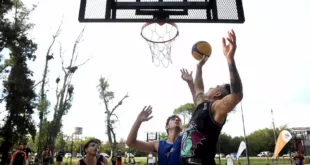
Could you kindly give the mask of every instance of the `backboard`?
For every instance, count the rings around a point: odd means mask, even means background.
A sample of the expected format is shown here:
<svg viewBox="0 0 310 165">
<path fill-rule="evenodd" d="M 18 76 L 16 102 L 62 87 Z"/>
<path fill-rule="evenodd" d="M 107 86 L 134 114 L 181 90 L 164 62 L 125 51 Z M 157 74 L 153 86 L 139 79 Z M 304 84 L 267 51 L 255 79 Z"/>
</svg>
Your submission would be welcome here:
<svg viewBox="0 0 310 165">
<path fill-rule="evenodd" d="M 152 22 L 198 23 L 244 23 L 245 19 L 243 9 L 242 0 L 81 0 L 78 20 L 81 22 Z"/>
<path fill-rule="evenodd" d="M 146 132 L 146 140 L 147 142 L 152 141 L 158 140 L 158 132 Z"/>
</svg>

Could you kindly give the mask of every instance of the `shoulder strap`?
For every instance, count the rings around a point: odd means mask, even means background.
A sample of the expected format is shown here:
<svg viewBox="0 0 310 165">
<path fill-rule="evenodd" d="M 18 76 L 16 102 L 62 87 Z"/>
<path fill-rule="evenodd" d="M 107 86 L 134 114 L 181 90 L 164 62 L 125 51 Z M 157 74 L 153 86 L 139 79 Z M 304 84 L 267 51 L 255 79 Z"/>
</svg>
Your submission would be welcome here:
<svg viewBox="0 0 310 165">
<path fill-rule="evenodd" d="M 87 165 L 84 160 L 85 159 L 80 159 L 79 162 L 80 165 Z"/>
<path fill-rule="evenodd" d="M 100 159 L 97 159 L 97 161 L 96 165 L 102 165 L 104 163 L 98 160 Z"/>
</svg>

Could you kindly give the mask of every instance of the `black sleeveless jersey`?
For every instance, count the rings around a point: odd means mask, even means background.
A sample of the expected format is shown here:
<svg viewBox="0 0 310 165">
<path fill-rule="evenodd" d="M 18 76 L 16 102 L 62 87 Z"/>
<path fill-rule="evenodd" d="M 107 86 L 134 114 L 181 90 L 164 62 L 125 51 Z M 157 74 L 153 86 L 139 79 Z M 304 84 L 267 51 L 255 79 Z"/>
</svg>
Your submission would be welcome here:
<svg viewBox="0 0 310 165">
<path fill-rule="evenodd" d="M 181 146 L 181 156 L 184 158 L 191 158 L 200 159 L 202 165 L 206 164 L 211 165 L 215 165 L 214 159 L 216 152 L 216 145 L 223 125 L 216 123 L 213 118 L 211 112 L 211 108 L 212 102 L 207 101 L 198 105 L 194 113 L 193 114 L 188 127 L 183 135 Z"/>
<path fill-rule="evenodd" d="M 84 159 L 80 159 L 79 163 L 80 161 L 80 165 L 87 165 Z M 99 160 L 97 160 L 96 165 L 102 165 L 102 162 Z"/>
</svg>

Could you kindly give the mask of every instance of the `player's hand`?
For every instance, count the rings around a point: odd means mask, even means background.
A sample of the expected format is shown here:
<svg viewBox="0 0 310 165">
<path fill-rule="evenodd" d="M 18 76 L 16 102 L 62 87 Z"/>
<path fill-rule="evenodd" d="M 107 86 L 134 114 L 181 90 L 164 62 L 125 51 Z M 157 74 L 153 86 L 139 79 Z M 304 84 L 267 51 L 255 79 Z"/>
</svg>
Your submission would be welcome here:
<svg viewBox="0 0 310 165">
<path fill-rule="evenodd" d="M 137 119 L 138 121 L 142 122 L 150 120 L 150 119 L 154 117 L 149 115 L 153 114 L 152 113 L 152 107 L 150 106 L 145 106 L 138 116 Z"/>
<path fill-rule="evenodd" d="M 202 59 L 201 59 L 197 65 L 197 67 L 202 67 L 206 62 L 209 58 L 209 56 L 205 55 L 204 55 Z"/>
<path fill-rule="evenodd" d="M 233 59 L 234 57 L 237 45 L 236 44 L 236 36 L 234 31 L 232 30 L 230 31 L 228 31 L 228 37 L 225 39 L 226 38 L 222 38 L 223 52 L 227 59 Z M 226 41 L 226 39 L 229 42 L 227 46 Z"/>
<path fill-rule="evenodd" d="M 181 77 L 184 81 L 188 82 L 192 82 L 193 81 L 192 72 L 191 70 L 190 74 L 187 69 L 181 69 Z"/>
</svg>

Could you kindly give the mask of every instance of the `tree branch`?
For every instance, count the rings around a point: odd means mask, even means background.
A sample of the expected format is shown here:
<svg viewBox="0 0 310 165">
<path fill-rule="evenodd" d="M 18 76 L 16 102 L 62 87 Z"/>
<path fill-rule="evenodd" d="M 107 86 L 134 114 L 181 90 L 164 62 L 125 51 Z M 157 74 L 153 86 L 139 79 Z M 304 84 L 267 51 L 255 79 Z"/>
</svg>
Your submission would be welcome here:
<svg viewBox="0 0 310 165">
<path fill-rule="evenodd" d="M 46 55 L 48 57 L 49 56 L 53 56 L 53 54 L 51 55 L 50 53 L 51 49 L 55 42 L 57 37 L 59 36 L 61 32 L 61 28 L 63 23 L 63 20 L 61 20 L 61 22 L 55 34 L 52 35 L 53 39 L 52 42 L 49 47 Z"/>
<path fill-rule="evenodd" d="M 117 120 L 119 120 L 118 116 L 114 114 L 111 114 L 111 116 L 115 116 Z"/>
<path fill-rule="evenodd" d="M 92 57 L 89 58 L 82 63 L 78 65 L 75 66 L 77 67 L 81 66 L 87 63 Z"/>
<path fill-rule="evenodd" d="M 37 6 L 39 3 L 37 5 L 33 5 L 32 9 L 27 11 L 28 12 L 24 14 L 24 15 L 20 20 L 20 22 L 23 22 L 26 17 L 29 16 L 30 13 L 35 10 Z"/>
<path fill-rule="evenodd" d="M 128 94 L 128 92 L 118 103 L 112 110 L 111 113 L 112 115 L 116 109 L 117 107 L 118 109 L 118 106 L 122 105 L 123 100 L 129 97 Z"/>
<path fill-rule="evenodd" d="M 84 28 L 83 28 L 79 35 L 78 36 L 78 37 L 75 41 L 72 52 L 70 63 L 69 67 L 72 67 L 73 63 L 73 60 L 78 58 L 76 57 L 75 59 L 74 57 L 76 53 L 78 43 L 79 44 L 80 43 L 83 36 L 84 30 Z"/>
<path fill-rule="evenodd" d="M 64 61 L 63 57 L 62 46 L 61 42 L 59 42 L 59 46 L 60 44 L 59 48 L 59 52 L 61 60 L 62 68 L 63 71 L 66 75 L 67 73 L 64 67 Z"/>
</svg>

